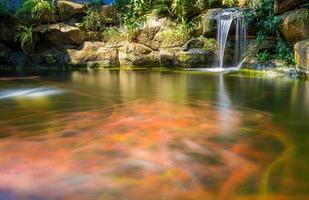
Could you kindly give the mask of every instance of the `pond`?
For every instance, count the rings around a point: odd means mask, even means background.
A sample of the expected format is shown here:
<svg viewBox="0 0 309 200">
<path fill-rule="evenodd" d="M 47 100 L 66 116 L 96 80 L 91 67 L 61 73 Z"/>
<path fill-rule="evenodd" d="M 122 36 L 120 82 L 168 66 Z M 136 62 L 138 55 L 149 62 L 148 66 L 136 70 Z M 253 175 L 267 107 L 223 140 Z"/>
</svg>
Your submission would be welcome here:
<svg viewBox="0 0 309 200">
<path fill-rule="evenodd" d="M 239 199 L 309 199 L 309 122 L 309 82 L 282 78 L 254 77 L 238 73 L 221 75 L 197 72 L 158 70 L 103 70 L 98 71 L 48 72 L 31 74 L 26 78 L 0 78 L 0 199 L 12 200 L 19 199 L 49 199 L 164 200 Z"/>
</svg>

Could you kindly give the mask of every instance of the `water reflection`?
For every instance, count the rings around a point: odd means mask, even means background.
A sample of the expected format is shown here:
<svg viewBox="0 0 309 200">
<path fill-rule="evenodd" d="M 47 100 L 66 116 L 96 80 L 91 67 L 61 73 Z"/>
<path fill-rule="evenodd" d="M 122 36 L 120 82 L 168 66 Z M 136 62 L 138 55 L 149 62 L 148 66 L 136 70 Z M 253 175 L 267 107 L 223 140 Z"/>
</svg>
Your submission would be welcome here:
<svg viewBox="0 0 309 200">
<path fill-rule="evenodd" d="M 32 98 L 45 97 L 47 96 L 59 94 L 63 92 L 62 90 L 45 87 L 39 87 L 37 88 L 29 88 L 17 89 L 5 90 L 0 92 L 0 101 L 1 99 L 14 98 Z"/>
<path fill-rule="evenodd" d="M 66 92 L 58 95 L 46 96 L 45 101 L 49 104 L 40 104 L 34 98 L 4 99 L 0 102 L 0 199 L 120 199 L 167 200 L 190 199 L 307 199 L 309 182 L 306 156 L 308 152 L 307 119 L 309 105 L 301 97 L 306 96 L 308 87 L 307 83 L 278 80 L 170 72 L 90 71 L 92 72 L 77 72 L 61 77 L 61 82 L 54 76 L 18 83 L 6 82 L 2 87 L 2 92 L 23 86 L 29 88 L 41 87 L 56 88 Z"/>
</svg>

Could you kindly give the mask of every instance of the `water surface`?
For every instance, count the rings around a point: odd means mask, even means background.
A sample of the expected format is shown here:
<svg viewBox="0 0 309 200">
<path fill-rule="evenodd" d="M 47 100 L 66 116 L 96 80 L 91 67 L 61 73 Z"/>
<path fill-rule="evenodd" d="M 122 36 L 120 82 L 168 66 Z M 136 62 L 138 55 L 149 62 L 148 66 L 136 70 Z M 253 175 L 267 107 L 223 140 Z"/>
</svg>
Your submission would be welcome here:
<svg viewBox="0 0 309 200">
<path fill-rule="evenodd" d="M 63 199 L 172 200 L 231 199 L 309 199 L 309 194 L 309 143 L 309 82 L 280 78 L 247 77 L 239 74 L 212 74 L 193 72 L 180 72 L 145 70 L 129 71 L 105 70 L 103 71 L 68 72 L 51 72 L 20 79 L 0 78 L 0 199 Z"/>
</svg>

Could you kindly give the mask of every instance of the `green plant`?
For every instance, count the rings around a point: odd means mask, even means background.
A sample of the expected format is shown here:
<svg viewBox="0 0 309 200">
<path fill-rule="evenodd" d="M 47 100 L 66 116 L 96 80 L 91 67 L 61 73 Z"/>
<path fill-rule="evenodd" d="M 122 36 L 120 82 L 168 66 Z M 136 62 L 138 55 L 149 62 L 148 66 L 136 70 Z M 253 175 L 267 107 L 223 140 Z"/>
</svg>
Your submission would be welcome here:
<svg viewBox="0 0 309 200">
<path fill-rule="evenodd" d="M 258 52 L 256 56 L 258 62 L 263 64 L 268 62 L 269 60 L 270 62 L 271 57 L 270 53 L 265 50 L 264 51 Z"/>
<path fill-rule="evenodd" d="M 264 58 L 272 59 L 273 58 L 282 60 L 289 64 L 293 64 L 294 60 L 292 51 L 282 38 L 282 37 L 279 31 L 282 21 L 281 17 L 274 14 L 274 0 L 261 0 L 259 5 L 255 8 L 253 12 L 246 13 L 246 18 L 248 21 L 248 23 L 254 23 L 259 31 L 258 31 L 256 35 L 257 47 L 257 59 L 259 62 L 263 62 Z M 275 36 L 275 50 L 271 46 L 267 49 L 264 48 L 263 45 L 268 37 L 272 37 Z M 275 52 L 271 57 L 269 52 Z"/>
<path fill-rule="evenodd" d="M 140 15 L 144 13 L 149 9 L 151 5 L 151 1 L 143 0 L 131 0 L 131 4 L 133 7 L 134 12 L 138 15 Z"/>
<path fill-rule="evenodd" d="M 33 34 L 33 28 L 31 25 L 30 27 L 24 26 L 20 26 L 20 28 L 17 34 L 16 33 L 16 38 L 20 41 L 22 50 L 26 52 L 31 52 L 34 47 Z"/>
<path fill-rule="evenodd" d="M 154 14 L 158 16 L 160 16 L 169 15 L 171 11 L 170 12 L 169 5 L 165 0 L 159 0 L 155 2 L 151 9 L 152 9 Z"/>
<path fill-rule="evenodd" d="M 204 43 L 203 48 L 204 50 L 215 51 L 217 48 L 217 41 L 214 39 L 209 38 L 205 38 L 203 41 Z"/>
<path fill-rule="evenodd" d="M 18 9 L 16 13 L 20 16 L 22 17 L 25 15 L 31 15 L 32 18 L 41 20 L 42 19 L 47 16 L 55 13 L 57 9 L 56 2 L 55 0 L 24 0 L 22 5 L 20 9 Z"/>
<path fill-rule="evenodd" d="M 290 48 L 286 45 L 284 40 L 280 37 L 276 39 L 278 40 L 277 41 L 276 50 L 275 58 L 282 60 L 289 64 L 295 64 L 294 57 L 294 56 Z"/>
<path fill-rule="evenodd" d="M 98 11 L 94 9 L 88 9 L 86 13 L 86 15 L 83 19 L 83 20 L 80 25 L 81 28 L 88 31 L 103 31 L 105 27 L 101 20 L 101 19 L 100 15 Z"/>
<path fill-rule="evenodd" d="M 299 23 L 303 25 L 305 24 L 305 23 L 309 18 L 309 8 L 305 7 L 300 9 L 297 11 L 297 23 Z"/>
<path fill-rule="evenodd" d="M 195 6 L 194 5 L 192 1 L 184 0 L 174 0 L 171 6 L 173 12 L 177 17 L 179 20 L 184 21 L 182 20 L 187 20 L 190 13 L 191 8 Z"/>
<path fill-rule="evenodd" d="M 105 29 L 102 33 L 102 35 L 105 41 L 112 43 L 119 42 L 122 40 L 123 40 L 123 33 L 122 33 L 117 29 L 113 27 L 109 27 Z"/>
<path fill-rule="evenodd" d="M 35 4 L 31 11 L 32 17 L 38 19 L 42 19 L 42 17 L 52 14 L 54 14 L 56 12 L 56 8 L 55 3 L 53 0 L 35 0 Z"/>
<path fill-rule="evenodd" d="M 187 23 L 183 20 L 181 24 L 177 27 L 171 28 L 161 32 L 160 35 L 163 38 L 162 45 L 164 47 L 174 46 L 174 44 L 183 44 L 190 39 L 192 31 L 193 31 L 191 22 L 190 24 Z"/>
<path fill-rule="evenodd" d="M 52 54 L 51 55 L 50 53 L 45 56 L 45 57 L 47 64 L 55 64 L 57 61 Z"/>
</svg>

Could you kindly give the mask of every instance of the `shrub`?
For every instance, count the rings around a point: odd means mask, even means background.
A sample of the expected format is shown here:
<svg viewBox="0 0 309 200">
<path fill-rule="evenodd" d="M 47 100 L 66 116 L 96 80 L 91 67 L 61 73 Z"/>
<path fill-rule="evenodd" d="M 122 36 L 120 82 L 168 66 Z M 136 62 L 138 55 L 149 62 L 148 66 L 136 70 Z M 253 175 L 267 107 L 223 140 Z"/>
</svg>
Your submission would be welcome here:
<svg viewBox="0 0 309 200">
<path fill-rule="evenodd" d="M 269 62 L 269 61 L 271 58 L 271 56 L 269 52 L 265 50 L 264 51 L 257 53 L 256 57 L 258 62 L 264 64 L 268 62 Z"/>
<path fill-rule="evenodd" d="M 160 34 L 163 39 L 162 44 L 163 47 L 174 46 L 174 44 L 184 43 L 190 39 L 191 38 L 192 28 L 192 24 L 188 24 L 183 20 L 179 27 L 175 27 L 161 32 Z"/>
<path fill-rule="evenodd" d="M 126 38 L 125 34 L 117 29 L 112 27 L 109 27 L 105 29 L 102 33 L 104 40 L 110 43 L 114 43 L 122 41 L 126 39 Z"/>
<path fill-rule="evenodd" d="M 33 37 L 33 28 L 31 25 L 30 27 L 24 26 L 20 26 L 20 30 L 18 32 L 16 36 L 16 38 L 20 41 L 22 50 L 25 52 L 30 52 L 32 51 L 34 46 Z"/>
<path fill-rule="evenodd" d="M 24 0 L 24 1 L 20 9 L 18 9 L 16 13 L 17 13 L 18 16 L 23 17 L 26 15 L 31 15 L 32 18 L 36 19 L 41 20 L 45 17 L 49 15 L 51 15 L 55 13 L 57 9 L 56 2 L 55 0 Z"/>
<path fill-rule="evenodd" d="M 256 35 L 257 47 L 257 60 L 262 62 L 266 58 L 270 59 L 274 58 L 275 59 L 279 59 L 284 61 L 288 64 L 293 64 L 294 60 L 292 51 L 282 38 L 282 37 L 279 31 L 280 27 L 282 23 L 282 20 L 280 16 L 274 16 L 274 0 L 261 0 L 259 5 L 254 10 L 254 12 L 247 12 L 246 17 L 248 23 L 255 23 L 257 27 L 258 31 Z M 275 45 L 275 49 L 269 49 L 261 48 L 265 41 L 268 36 L 276 36 Z M 274 52 L 273 56 L 269 56 L 272 55 L 268 52 Z"/>
<path fill-rule="evenodd" d="M 83 19 L 83 20 L 80 25 L 81 28 L 88 31 L 103 31 L 105 27 L 103 23 L 101 22 L 101 18 L 99 13 L 96 9 L 92 9 L 92 8 L 87 10 L 86 15 Z"/>
</svg>

